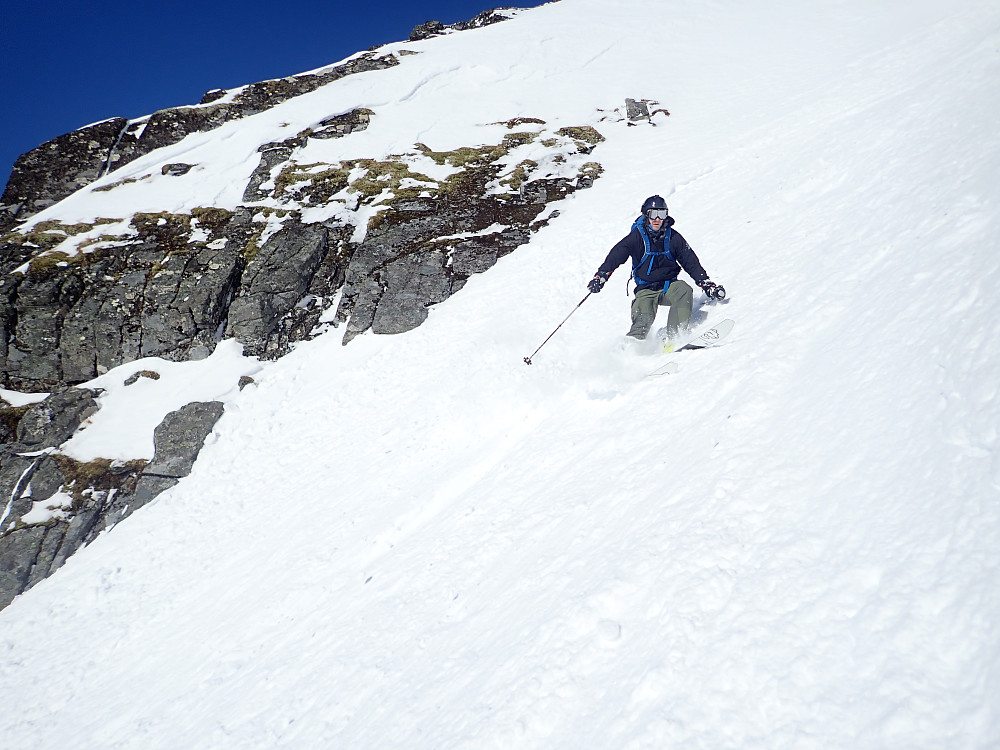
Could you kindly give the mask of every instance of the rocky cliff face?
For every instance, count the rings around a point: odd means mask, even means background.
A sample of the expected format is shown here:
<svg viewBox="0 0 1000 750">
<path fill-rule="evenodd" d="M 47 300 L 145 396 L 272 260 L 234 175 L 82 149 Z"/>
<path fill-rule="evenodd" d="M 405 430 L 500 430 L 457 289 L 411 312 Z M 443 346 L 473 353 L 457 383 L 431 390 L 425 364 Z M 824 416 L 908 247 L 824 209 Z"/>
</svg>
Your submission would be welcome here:
<svg viewBox="0 0 1000 750">
<path fill-rule="evenodd" d="M 259 163 L 244 190 L 245 203 L 232 210 L 205 206 L 188 214 L 146 213 L 73 226 L 47 220 L 0 236 L 0 385 L 26 391 L 47 391 L 60 385 L 84 382 L 125 362 L 150 355 L 176 360 L 207 357 L 221 336 L 237 338 L 250 354 L 279 357 L 291 343 L 313 335 L 339 291 L 340 301 L 329 322 L 344 327 L 344 342 L 365 331 L 400 333 L 422 323 L 430 306 L 458 291 L 471 274 L 482 272 L 523 243 L 554 214 L 550 205 L 593 182 L 601 168 L 588 155 L 604 138 L 591 127 L 549 129 L 541 120 L 517 119 L 506 124 L 510 132 L 500 143 L 465 147 L 451 152 L 434 152 L 422 144 L 387 159 L 360 159 L 330 164 L 301 164 L 295 153 L 311 139 L 347 137 L 366 128 L 373 113 L 357 109 L 284 142 L 261 144 Z M 337 218 L 306 224 L 303 211 L 318 206 L 341 208 Z M 541 147 L 546 159 L 517 159 L 518 150 L 530 147 L 535 155 Z M 165 177 L 194 165 L 164 164 Z M 449 172 L 443 180 L 423 174 L 443 167 Z M 111 197 L 120 184 L 103 187 Z M 554 163 L 565 176 L 552 178 Z"/>
<path fill-rule="evenodd" d="M 321 72 L 207 93 L 199 105 L 166 110 L 132 121 L 116 117 L 60 137 L 20 157 L 0 202 L 0 387 L 50 395 L 34 405 L 17 407 L 0 400 L 0 607 L 59 567 L 69 555 L 185 476 L 224 407 L 219 403 L 192 403 L 167 417 L 156 432 L 156 454 L 151 462 L 73 461 L 58 450 L 98 408 L 97 392 L 75 386 L 142 356 L 179 361 L 205 358 L 223 338 L 236 338 L 247 353 L 269 359 L 286 353 L 292 343 L 338 328 L 345 344 L 361 333 L 393 334 L 409 330 L 425 320 L 428 308 L 460 290 L 471 275 L 484 272 L 557 214 L 558 200 L 593 183 L 602 170 L 590 154 L 604 138 L 592 127 L 553 127 L 527 113 L 500 125 L 506 136 L 440 153 L 419 142 L 395 155 L 327 163 L 306 162 L 301 155 L 310 142 L 353 137 L 380 115 L 361 107 L 328 118 L 284 140 L 264 143 L 236 208 L 207 205 L 187 212 L 115 213 L 116 191 L 138 182 L 181 178 L 200 165 L 163 158 L 155 172 L 113 180 L 114 171 L 142 156 L 164 151 L 190 133 L 210 131 L 356 73 L 384 70 L 399 65 L 407 51 L 381 54 L 375 49 Z M 109 217 L 85 222 L 33 221 L 33 215 L 101 179 Z M 433 21 L 416 28 L 410 39 L 420 39 L 504 21 L 504 12 L 488 11 L 472 21 L 447 27 Z M 318 207 L 327 218 L 309 221 Z"/>
</svg>

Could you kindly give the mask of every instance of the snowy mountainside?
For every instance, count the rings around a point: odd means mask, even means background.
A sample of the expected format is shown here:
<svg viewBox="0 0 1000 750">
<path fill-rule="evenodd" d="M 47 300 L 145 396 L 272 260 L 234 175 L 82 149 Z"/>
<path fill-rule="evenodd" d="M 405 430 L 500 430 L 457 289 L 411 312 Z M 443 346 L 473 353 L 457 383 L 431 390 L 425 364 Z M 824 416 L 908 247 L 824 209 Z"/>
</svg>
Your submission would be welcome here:
<svg viewBox="0 0 1000 750">
<path fill-rule="evenodd" d="M 16 747 L 743 748 L 991 748 L 1000 740 L 1000 563 L 1000 417 L 992 292 L 1000 281 L 994 250 L 1000 214 L 1000 140 L 995 127 L 1000 60 L 1000 11 L 977 3 L 720 3 L 561 0 L 490 27 L 427 41 L 423 53 L 386 72 L 399 86 L 374 92 L 359 75 L 281 105 L 305 116 L 311 97 L 399 112 L 348 138 L 317 144 L 343 158 L 399 153 L 419 141 L 438 151 L 461 146 L 511 117 L 539 117 L 553 127 L 592 125 L 607 139 L 593 154 L 604 174 L 559 204 L 559 214 L 521 247 L 432 309 L 423 325 L 396 336 L 318 336 L 274 363 L 246 362 L 257 385 L 220 395 L 227 407 L 188 478 L 70 559 L 63 568 L 0 612 L 2 735 Z M 681 371 L 665 380 L 641 379 L 660 359 L 619 346 L 629 320 L 623 268 L 577 311 L 528 367 L 521 362 L 586 293 L 585 283 L 651 193 L 660 193 L 712 277 L 732 294 L 724 308 L 697 301 L 699 318 L 733 317 L 738 325 L 725 347 L 677 356 Z M 212 166 L 183 193 L 156 196 L 178 210 L 236 199 L 256 163 L 237 147 L 248 134 L 223 129 L 181 145 Z M 655 99 L 672 113 L 636 128 L 604 117 L 627 96 Z M 48 210 L 69 220 L 91 212 L 84 192 Z M 131 210 L 145 210 L 146 187 L 129 185 L 121 195 Z M 441 115 L 461 95 L 462 117 Z M 257 121 L 277 130 L 283 112 Z"/>
</svg>

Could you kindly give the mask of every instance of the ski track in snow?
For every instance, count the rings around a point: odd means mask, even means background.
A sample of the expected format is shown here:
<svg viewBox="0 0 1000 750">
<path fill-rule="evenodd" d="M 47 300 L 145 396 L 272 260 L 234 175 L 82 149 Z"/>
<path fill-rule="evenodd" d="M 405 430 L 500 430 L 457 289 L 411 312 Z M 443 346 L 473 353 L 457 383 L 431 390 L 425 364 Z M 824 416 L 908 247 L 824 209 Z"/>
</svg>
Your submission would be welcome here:
<svg viewBox="0 0 1000 750">
<path fill-rule="evenodd" d="M 272 364 L 246 363 L 257 385 L 221 393 L 227 408 L 189 478 L 70 559 L 64 567 L 0 613 L 0 733 L 15 748 L 157 748 L 992 748 L 1000 741 L 1000 575 L 1000 469 L 997 335 L 990 307 L 1000 276 L 994 253 L 1000 226 L 1000 140 L 996 128 L 1000 14 L 978 2 L 819 3 L 789 11 L 761 3 L 661 4 L 673 33 L 660 36 L 647 3 L 564 0 L 493 27 L 400 47 L 422 51 L 391 70 L 351 77 L 242 123 L 268 132 L 282 117 L 296 122 L 376 96 L 388 104 L 365 133 L 321 145 L 329 154 L 408 147 L 417 132 L 438 149 L 500 132 L 483 124 L 532 115 L 563 125 L 594 123 L 609 140 L 593 153 L 606 170 L 594 187 L 565 201 L 556 220 L 401 336 L 362 336 L 344 348 L 337 329 Z M 697 314 L 738 321 L 727 346 L 675 355 L 681 371 L 665 379 L 641 380 L 661 359 L 621 350 L 628 320 L 623 269 L 582 306 L 526 368 L 522 362 L 585 293 L 585 283 L 651 192 L 664 194 L 681 231 L 732 300 Z M 258 136 L 234 131 L 185 201 L 240 193 Z M 596 121 L 626 96 L 654 96 L 673 113 L 651 128 Z M 439 115 L 458 81 L 468 113 L 452 124 Z M 84 195 L 45 212 L 88 210 Z"/>
</svg>

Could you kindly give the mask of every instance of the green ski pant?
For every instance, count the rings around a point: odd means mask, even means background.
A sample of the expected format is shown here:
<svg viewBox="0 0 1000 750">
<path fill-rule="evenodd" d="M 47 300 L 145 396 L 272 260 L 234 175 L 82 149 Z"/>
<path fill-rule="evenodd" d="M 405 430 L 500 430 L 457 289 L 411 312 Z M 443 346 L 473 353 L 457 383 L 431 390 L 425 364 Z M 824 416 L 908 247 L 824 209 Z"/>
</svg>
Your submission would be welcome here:
<svg viewBox="0 0 1000 750">
<path fill-rule="evenodd" d="M 676 338 L 681 331 L 687 328 L 692 313 L 693 295 L 693 288 L 684 281 L 674 280 L 669 285 L 665 292 L 647 289 L 637 289 L 631 307 L 632 326 L 627 335 L 639 339 L 645 339 L 655 319 L 658 306 L 670 306 L 667 321 L 667 333 L 669 338 Z"/>
</svg>

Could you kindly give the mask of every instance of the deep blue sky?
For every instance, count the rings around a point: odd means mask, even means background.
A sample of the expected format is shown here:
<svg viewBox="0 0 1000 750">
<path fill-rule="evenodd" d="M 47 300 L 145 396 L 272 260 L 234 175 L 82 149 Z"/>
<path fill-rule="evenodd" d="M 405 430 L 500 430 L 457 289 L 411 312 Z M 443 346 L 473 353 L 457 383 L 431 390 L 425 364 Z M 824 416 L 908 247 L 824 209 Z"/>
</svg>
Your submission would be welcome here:
<svg viewBox="0 0 1000 750">
<path fill-rule="evenodd" d="M 431 19 L 449 23 L 470 19 L 482 11 L 501 6 L 536 7 L 546 0 L 317 0 L 172 1 L 111 0 L 0 0 L 0 193 L 18 156 L 61 134 L 113 116 L 138 117 L 167 107 L 194 104 L 211 88 L 227 88 L 315 69 L 377 44 L 405 40 L 414 26 Z"/>
</svg>

